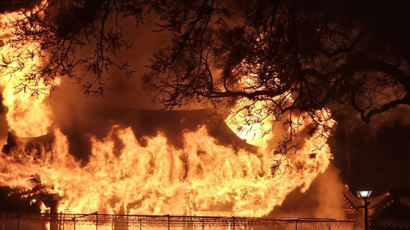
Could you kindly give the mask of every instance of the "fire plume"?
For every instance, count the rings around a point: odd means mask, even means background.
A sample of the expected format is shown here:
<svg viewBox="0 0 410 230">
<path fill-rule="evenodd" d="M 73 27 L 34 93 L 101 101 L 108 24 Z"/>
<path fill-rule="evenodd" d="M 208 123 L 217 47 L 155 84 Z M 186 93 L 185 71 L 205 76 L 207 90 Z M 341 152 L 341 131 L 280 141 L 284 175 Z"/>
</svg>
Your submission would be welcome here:
<svg viewBox="0 0 410 230">
<path fill-rule="evenodd" d="M 9 21 L 24 17 L 17 12 L 0 15 L 0 38 L 2 41 L 0 44 L 0 56 L 1 60 L 0 71 L 0 84 L 3 88 L 2 94 L 3 100 L 3 104 L 8 109 L 6 116 L 9 127 L 17 136 L 24 137 L 34 137 L 46 134 L 53 121 L 53 114 L 50 106 L 47 102 L 47 97 L 49 96 L 52 84 L 47 84 L 41 79 L 37 79 L 35 75 L 31 74 L 37 71 L 41 66 L 42 60 L 46 57 L 41 57 L 35 54 L 39 48 L 39 44 L 34 41 L 21 41 L 20 45 L 14 46 L 11 41 L 14 37 L 14 32 L 15 28 L 9 26 Z"/>
</svg>

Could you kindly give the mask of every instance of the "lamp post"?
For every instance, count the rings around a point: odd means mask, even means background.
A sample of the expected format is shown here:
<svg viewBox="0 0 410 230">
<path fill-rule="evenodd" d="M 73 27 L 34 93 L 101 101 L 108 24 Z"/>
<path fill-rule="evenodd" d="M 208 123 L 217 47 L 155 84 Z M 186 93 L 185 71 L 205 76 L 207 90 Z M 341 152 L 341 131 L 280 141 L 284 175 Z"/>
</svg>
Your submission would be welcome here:
<svg viewBox="0 0 410 230">
<path fill-rule="evenodd" d="M 364 208 L 364 230 L 368 230 L 368 205 L 371 203 L 368 200 L 373 191 L 369 190 L 359 190 L 361 191 L 357 191 L 358 195 L 364 200 L 364 205 L 358 208 Z"/>
</svg>

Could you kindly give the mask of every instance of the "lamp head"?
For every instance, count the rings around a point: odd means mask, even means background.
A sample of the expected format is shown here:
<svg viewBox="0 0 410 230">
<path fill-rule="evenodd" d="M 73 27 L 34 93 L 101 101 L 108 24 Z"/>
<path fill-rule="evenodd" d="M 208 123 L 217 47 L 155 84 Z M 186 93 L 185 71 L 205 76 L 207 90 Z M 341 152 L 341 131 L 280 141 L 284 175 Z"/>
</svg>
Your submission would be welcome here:
<svg viewBox="0 0 410 230">
<path fill-rule="evenodd" d="M 371 190 L 359 190 L 361 191 L 357 191 L 357 193 L 359 196 L 360 197 L 364 199 L 366 199 L 370 197 L 373 191 Z"/>
</svg>

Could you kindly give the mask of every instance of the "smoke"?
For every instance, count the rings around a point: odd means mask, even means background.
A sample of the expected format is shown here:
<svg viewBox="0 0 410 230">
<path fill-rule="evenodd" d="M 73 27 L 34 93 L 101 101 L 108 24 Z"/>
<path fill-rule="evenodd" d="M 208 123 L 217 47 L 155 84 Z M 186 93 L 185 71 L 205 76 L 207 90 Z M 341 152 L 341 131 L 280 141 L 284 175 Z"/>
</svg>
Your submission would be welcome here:
<svg viewBox="0 0 410 230">
<path fill-rule="evenodd" d="M 121 24 L 124 25 L 123 30 L 126 38 L 133 42 L 133 46 L 130 50 L 125 50 L 119 54 L 117 58 L 122 59 L 126 59 L 131 66 L 135 73 L 133 77 L 128 78 L 124 76 L 118 71 L 114 69 L 110 70 L 104 96 L 100 96 L 94 97 L 85 95 L 80 86 L 74 79 L 62 78 L 61 84 L 52 93 L 50 100 L 55 117 L 54 126 L 59 127 L 68 138 L 70 143 L 70 152 L 78 158 L 87 160 L 90 150 L 90 144 L 89 139 L 91 135 L 101 138 L 108 133 L 113 124 L 118 124 L 131 125 L 144 131 L 144 126 L 149 124 L 135 122 L 140 121 L 141 113 L 137 110 L 150 109 L 160 109 L 161 105 L 157 103 L 153 103 L 153 99 L 142 88 L 142 83 L 140 77 L 145 72 L 145 66 L 149 64 L 149 58 L 156 49 L 161 46 L 164 37 L 161 33 L 153 32 L 154 27 L 154 18 L 150 17 L 143 24 L 137 25 L 132 19 L 121 19 Z"/>
<path fill-rule="evenodd" d="M 343 190 L 344 186 L 340 178 L 338 169 L 331 163 L 324 173 L 318 175 L 311 185 L 309 189 L 304 193 L 297 189 L 290 193 L 288 195 L 282 205 L 274 208 L 268 216 L 271 217 L 289 217 L 322 218 L 327 218 L 344 219 L 345 215 L 343 211 Z"/>
<path fill-rule="evenodd" d="M 107 76 L 107 84 L 105 88 L 105 95 L 97 97 L 87 97 L 83 92 L 79 85 L 75 80 L 63 77 L 61 85 L 53 92 L 52 99 L 53 107 L 59 118 L 63 115 L 62 119 L 73 117 L 75 118 L 80 117 L 83 119 L 92 119 L 98 116 L 98 112 L 106 111 L 108 107 L 112 107 L 144 109 L 158 109 L 162 106 L 151 102 L 154 100 L 148 96 L 146 91 L 143 91 L 140 77 L 145 71 L 145 66 L 149 64 L 149 58 L 157 48 L 161 47 L 161 34 L 151 31 L 154 29 L 153 20 L 148 20 L 143 24 L 138 26 L 131 20 L 123 19 L 124 31 L 126 37 L 133 42 L 133 46 L 130 50 L 125 50 L 118 55 L 118 59 L 126 59 L 132 67 L 135 72 L 132 78 L 127 78 L 115 69 L 110 69 L 109 76 Z M 93 46 L 94 44 L 88 45 Z"/>
<path fill-rule="evenodd" d="M 142 136 L 155 136 L 160 131 L 166 135 L 168 142 L 178 148 L 182 147 L 182 138 L 183 130 L 196 130 L 199 126 L 206 125 L 211 136 L 215 137 L 222 144 L 232 144 L 238 148 L 253 148 L 244 142 L 237 139 L 224 123 L 222 118 L 214 112 L 202 110 L 194 111 L 164 111 L 162 105 L 151 96 L 149 91 L 143 88 L 143 83 L 141 77 L 147 70 L 146 66 L 150 64 L 150 56 L 169 41 L 167 33 L 154 31 L 158 16 L 150 16 L 144 20 L 143 24 L 137 25 L 134 20 L 126 18 L 120 20 L 125 37 L 134 44 L 132 48 L 121 53 L 117 58 L 127 60 L 135 72 L 132 78 L 125 77 L 118 71 L 114 69 L 109 72 L 105 95 L 96 97 L 85 95 L 78 83 L 73 79 L 63 78 L 60 85 L 52 92 L 50 102 L 55 115 L 54 126 L 59 127 L 68 138 L 70 143 L 70 152 L 76 157 L 87 161 L 90 153 L 90 136 L 102 138 L 107 134 L 113 125 L 119 125 L 123 127 L 132 127 L 136 137 L 143 141 Z M 205 109 L 201 106 L 185 107 L 185 109 Z"/>
<path fill-rule="evenodd" d="M 55 116 L 54 125 L 60 128 L 70 141 L 70 152 L 76 157 L 87 161 L 90 153 L 90 135 L 101 139 L 107 134 L 113 125 L 119 125 L 123 127 L 132 127 L 136 137 L 143 142 L 143 136 L 155 136 L 160 131 L 166 135 L 168 142 L 178 148 L 182 147 L 182 138 L 183 130 L 195 130 L 200 126 L 204 125 L 208 128 L 209 134 L 217 139 L 220 144 L 233 145 L 237 148 L 253 148 L 237 138 L 225 124 L 222 117 L 209 110 L 204 110 L 202 106 L 186 107 L 187 111 L 163 111 L 163 106 L 152 97 L 149 91 L 143 88 L 142 76 L 146 70 L 146 66 L 150 64 L 149 59 L 156 50 L 165 45 L 168 36 L 163 32 L 152 32 L 155 27 L 155 17 L 150 17 L 142 24 L 137 26 L 133 20 L 125 19 L 122 23 L 125 35 L 133 44 L 133 48 L 123 52 L 118 58 L 126 58 L 135 72 L 133 77 L 127 78 L 117 71 L 110 72 L 105 95 L 98 97 L 90 97 L 84 94 L 76 81 L 68 78 L 63 78 L 60 85 L 52 92 L 50 100 Z M 203 110 L 190 111 L 188 109 L 199 109 Z"/>
<path fill-rule="evenodd" d="M 342 193 L 344 186 L 339 175 L 339 171 L 332 163 L 325 172 L 317 177 L 317 188 L 316 198 L 318 201 L 318 206 L 314 212 L 314 217 L 322 217 L 329 218 L 344 219 L 345 215 L 343 211 L 343 206 L 344 202 Z"/>
</svg>

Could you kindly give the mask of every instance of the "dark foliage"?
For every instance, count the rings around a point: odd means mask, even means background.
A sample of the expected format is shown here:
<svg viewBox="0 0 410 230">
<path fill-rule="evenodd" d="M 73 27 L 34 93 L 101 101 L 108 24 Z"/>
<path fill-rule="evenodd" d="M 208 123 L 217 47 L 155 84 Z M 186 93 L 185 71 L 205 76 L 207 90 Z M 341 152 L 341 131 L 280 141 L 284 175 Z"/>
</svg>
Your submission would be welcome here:
<svg viewBox="0 0 410 230">
<path fill-rule="evenodd" d="M 341 1 L 304 1 L 290 0 L 262 1 L 230 3 L 231 8 L 227 9 L 213 1 L 205 1 L 199 2 L 191 8 L 180 8 L 166 12 L 162 16 L 166 23 L 162 27 L 173 32 L 173 39 L 171 45 L 154 56 L 150 72 L 146 77 L 147 82 L 154 89 L 159 89 L 162 101 L 169 106 L 176 106 L 194 100 L 225 98 L 247 98 L 253 101 L 273 100 L 269 109 L 275 115 L 280 115 L 290 111 L 303 111 L 314 115 L 320 108 L 329 107 L 334 112 L 342 106 L 350 106 L 360 113 L 363 120 L 367 122 L 376 114 L 381 113 L 398 105 L 410 103 L 409 89 L 410 85 L 409 64 L 409 32 L 405 30 L 410 18 L 406 12 L 410 9 L 410 3 L 405 1 Z M 243 84 L 243 76 L 247 76 L 251 83 Z M 216 69 L 222 69 L 221 74 L 217 73 Z"/>
</svg>

